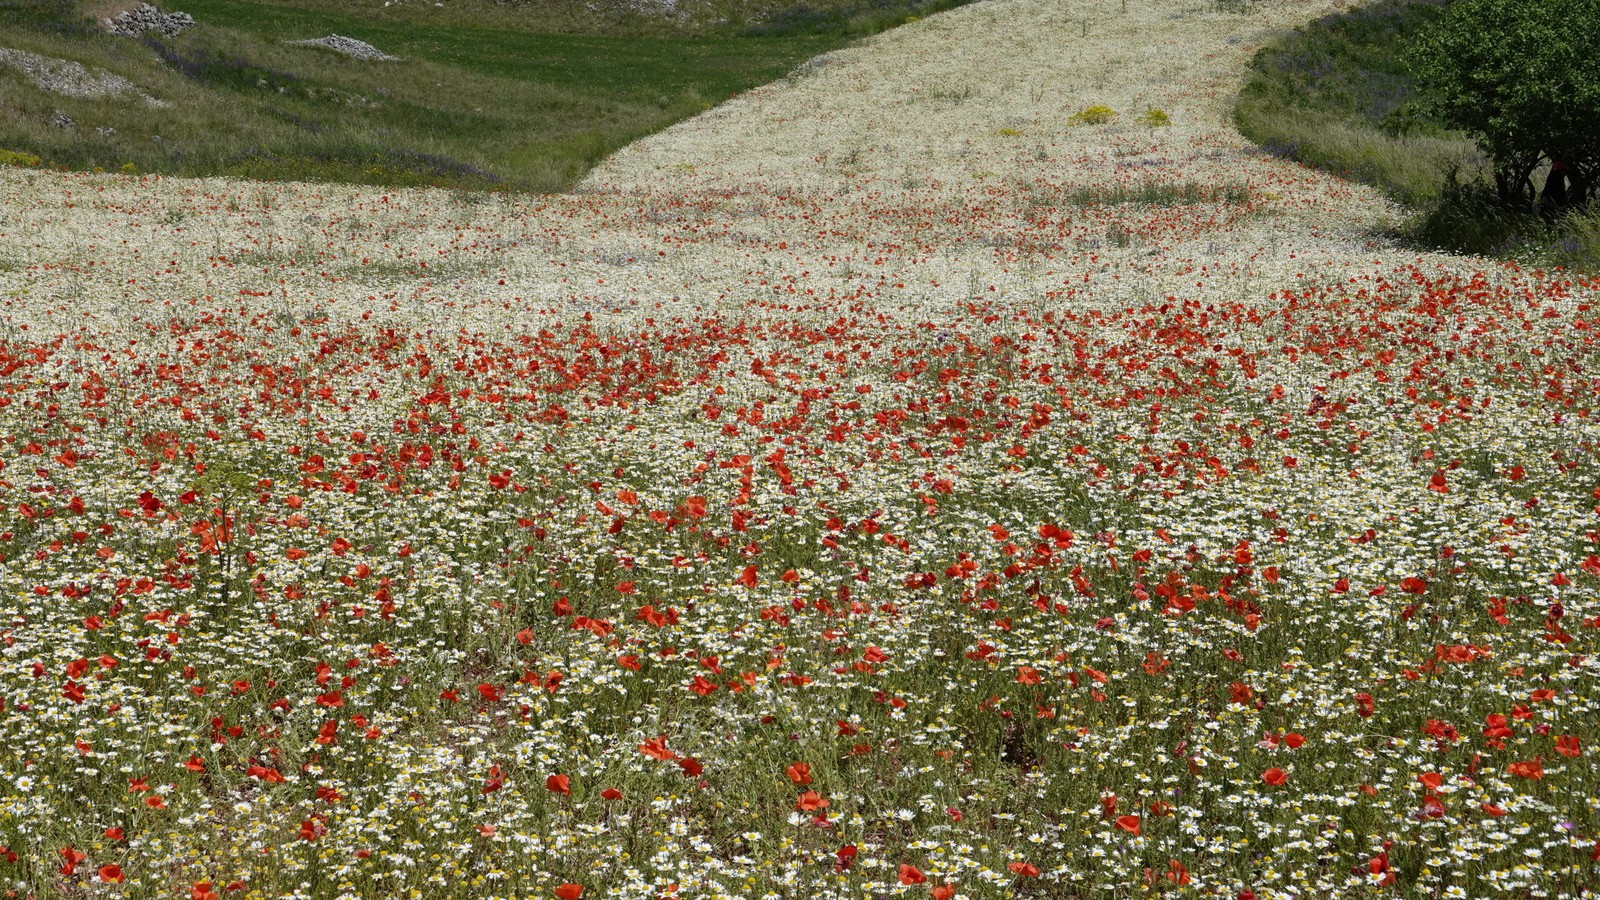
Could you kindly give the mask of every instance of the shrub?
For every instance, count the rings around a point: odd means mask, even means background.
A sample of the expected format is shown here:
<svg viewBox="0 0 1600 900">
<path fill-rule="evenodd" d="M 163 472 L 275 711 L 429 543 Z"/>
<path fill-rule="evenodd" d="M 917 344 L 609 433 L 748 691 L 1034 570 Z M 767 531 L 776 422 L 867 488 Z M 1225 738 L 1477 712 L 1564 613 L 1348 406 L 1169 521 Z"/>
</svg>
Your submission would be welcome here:
<svg viewBox="0 0 1600 900">
<path fill-rule="evenodd" d="M 1068 122 L 1074 125 L 1100 125 L 1109 122 L 1116 116 L 1116 112 L 1107 106 L 1096 104 L 1083 109 L 1069 117 Z"/>
<path fill-rule="evenodd" d="M 1162 110 L 1152 108 L 1147 110 L 1139 118 L 1140 122 L 1151 127 L 1164 127 L 1170 125 L 1171 121 L 1170 116 Z"/>
<path fill-rule="evenodd" d="M 0 165 L 24 167 L 38 167 L 42 161 L 40 157 L 24 152 L 0 149 Z"/>
</svg>

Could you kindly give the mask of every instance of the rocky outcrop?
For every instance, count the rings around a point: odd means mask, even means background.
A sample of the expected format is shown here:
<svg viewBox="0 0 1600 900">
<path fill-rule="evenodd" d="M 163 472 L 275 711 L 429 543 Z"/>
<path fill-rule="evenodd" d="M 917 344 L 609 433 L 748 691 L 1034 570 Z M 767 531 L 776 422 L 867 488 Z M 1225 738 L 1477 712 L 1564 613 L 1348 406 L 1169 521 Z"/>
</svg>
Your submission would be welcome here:
<svg viewBox="0 0 1600 900">
<path fill-rule="evenodd" d="M 191 16 L 184 12 L 166 13 L 147 2 L 133 9 L 125 11 L 114 17 L 102 20 L 104 25 L 112 34 L 135 37 L 154 31 L 168 37 L 175 37 L 185 29 L 195 26 L 196 22 Z"/>
<path fill-rule="evenodd" d="M 400 58 L 385 53 L 368 43 L 355 39 L 334 34 L 320 38 L 286 42 L 292 45 L 322 47 L 356 59 L 376 61 L 396 61 Z"/>
<path fill-rule="evenodd" d="M 132 94 L 138 96 L 151 106 L 162 106 L 162 102 L 146 94 L 126 78 L 101 69 L 91 69 L 78 62 L 51 57 L 11 48 L 0 48 L 0 64 L 16 70 L 40 88 L 64 96 L 78 98 L 91 98 Z M 70 117 L 67 123 L 61 127 L 70 127 Z"/>
</svg>

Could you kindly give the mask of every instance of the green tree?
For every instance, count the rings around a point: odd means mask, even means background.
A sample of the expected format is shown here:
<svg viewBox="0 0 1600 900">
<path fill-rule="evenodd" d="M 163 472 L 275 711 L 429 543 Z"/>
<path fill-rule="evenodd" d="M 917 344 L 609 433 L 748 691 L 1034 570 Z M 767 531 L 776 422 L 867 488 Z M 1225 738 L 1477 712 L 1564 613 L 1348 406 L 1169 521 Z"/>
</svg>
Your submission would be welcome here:
<svg viewBox="0 0 1600 900">
<path fill-rule="evenodd" d="M 1410 63 L 1433 113 L 1450 125 L 1470 134 L 1493 162 L 1497 191 L 1503 203 L 1527 208 L 1536 204 L 1556 210 L 1594 199 L 1600 191 L 1600 44 L 1600 0 L 1453 0 L 1436 30 L 1412 50 Z M 1534 175 L 1547 163 L 1554 165 L 1541 193 L 1534 183 Z"/>
</svg>

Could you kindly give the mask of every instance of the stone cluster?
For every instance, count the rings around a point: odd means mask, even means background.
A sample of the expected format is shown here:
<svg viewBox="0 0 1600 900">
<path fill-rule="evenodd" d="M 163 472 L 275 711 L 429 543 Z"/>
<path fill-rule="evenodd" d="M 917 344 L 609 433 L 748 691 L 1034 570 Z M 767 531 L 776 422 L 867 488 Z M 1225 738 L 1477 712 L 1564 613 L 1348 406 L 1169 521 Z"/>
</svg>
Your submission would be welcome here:
<svg viewBox="0 0 1600 900">
<path fill-rule="evenodd" d="M 334 34 L 320 38 L 286 42 L 298 46 L 316 46 L 335 51 L 355 59 L 377 61 L 395 61 L 399 58 L 385 53 L 363 41 Z"/>
<path fill-rule="evenodd" d="M 191 16 L 184 12 L 167 13 L 148 3 L 144 3 L 133 9 L 127 10 L 114 17 L 103 19 L 103 25 L 113 34 L 136 37 L 154 31 L 168 37 L 175 37 L 187 28 L 194 27 L 196 23 Z"/>
<path fill-rule="evenodd" d="M 162 102 L 140 90 L 136 85 L 123 77 L 102 69 L 91 69 L 78 62 L 41 55 L 17 49 L 0 47 L 0 65 L 16 70 L 38 87 L 54 93 L 73 98 L 93 98 L 133 94 L 138 96 L 151 106 L 162 106 Z M 59 127 L 72 127 L 71 116 L 60 115 L 52 122 Z"/>
</svg>

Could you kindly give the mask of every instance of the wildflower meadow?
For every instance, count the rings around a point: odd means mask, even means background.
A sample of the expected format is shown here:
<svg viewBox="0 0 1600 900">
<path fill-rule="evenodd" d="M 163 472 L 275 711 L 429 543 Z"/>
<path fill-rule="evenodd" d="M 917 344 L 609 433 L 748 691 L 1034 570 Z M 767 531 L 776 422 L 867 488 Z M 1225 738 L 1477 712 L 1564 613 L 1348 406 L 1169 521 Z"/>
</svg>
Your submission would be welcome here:
<svg viewBox="0 0 1600 900">
<path fill-rule="evenodd" d="M 35 898 L 614 898 L 1583 897 L 1600 891 L 1600 468 L 1600 280 L 1388 245 L 1373 230 L 1399 213 L 1374 192 L 1257 152 L 1231 128 L 1228 111 L 1251 53 L 1273 34 L 1340 6 L 1323 0 L 987 0 L 875 36 L 620 151 L 570 194 L 535 196 L 0 169 L 0 891 Z"/>
</svg>

